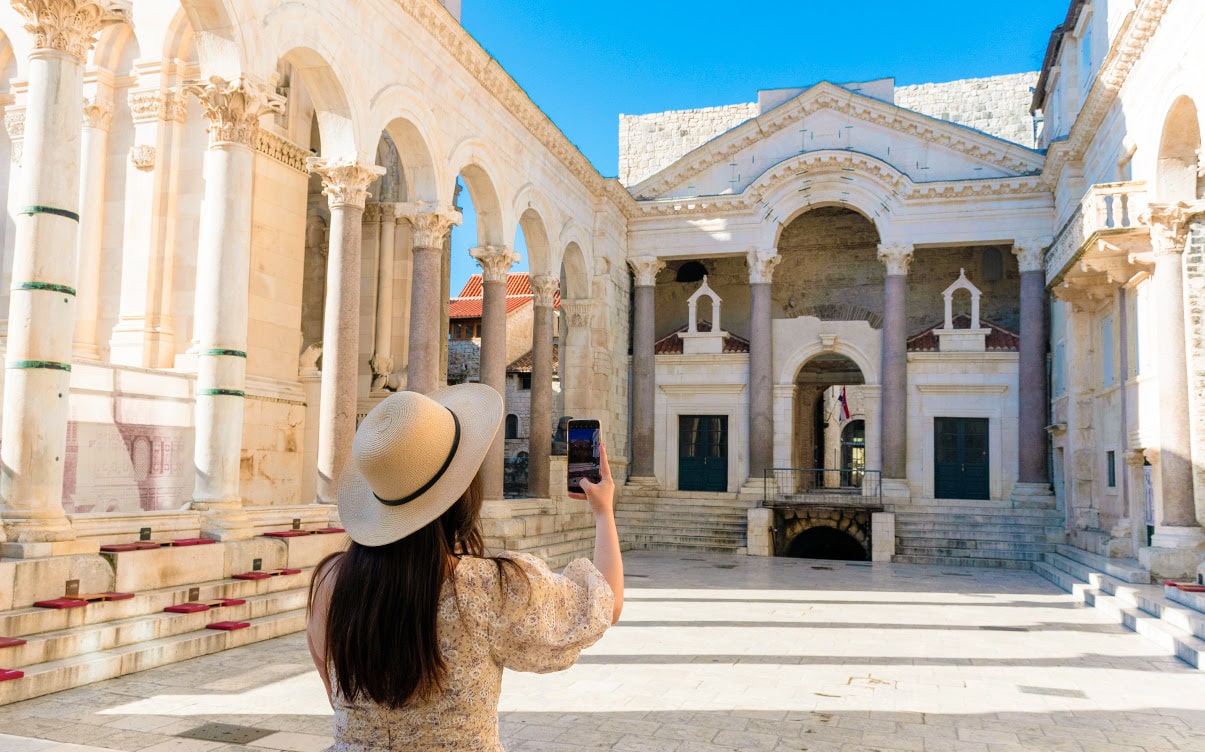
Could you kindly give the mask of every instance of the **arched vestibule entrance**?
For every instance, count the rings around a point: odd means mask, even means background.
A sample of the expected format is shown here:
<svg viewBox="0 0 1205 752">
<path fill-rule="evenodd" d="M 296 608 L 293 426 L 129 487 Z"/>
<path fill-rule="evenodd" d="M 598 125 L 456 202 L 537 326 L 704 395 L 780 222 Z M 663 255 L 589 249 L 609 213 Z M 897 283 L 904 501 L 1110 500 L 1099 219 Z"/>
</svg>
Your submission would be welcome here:
<svg viewBox="0 0 1205 752">
<path fill-rule="evenodd" d="M 871 557 L 871 511 L 866 509 L 812 508 L 776 509 L 774 555 L 795 558 L 821 559 L 851 561 L 869 561 Z"/>
</svg>

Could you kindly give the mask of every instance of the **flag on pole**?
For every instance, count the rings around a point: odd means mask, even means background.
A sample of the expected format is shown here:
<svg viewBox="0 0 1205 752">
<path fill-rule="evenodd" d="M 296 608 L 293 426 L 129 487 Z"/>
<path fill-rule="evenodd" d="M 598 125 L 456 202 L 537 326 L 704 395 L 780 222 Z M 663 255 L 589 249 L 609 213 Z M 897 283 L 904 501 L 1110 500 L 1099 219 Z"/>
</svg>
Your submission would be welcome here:
<svg viewBox="0 0 1205 752">
<path fill-rule="evenodd" d="M 848 420 L 850 417 L 850 412 L 847 400 L 845 387 L 842 387 L 838 400 L 840 404 L 840 412 L 842 420 Z"/>
</svg>

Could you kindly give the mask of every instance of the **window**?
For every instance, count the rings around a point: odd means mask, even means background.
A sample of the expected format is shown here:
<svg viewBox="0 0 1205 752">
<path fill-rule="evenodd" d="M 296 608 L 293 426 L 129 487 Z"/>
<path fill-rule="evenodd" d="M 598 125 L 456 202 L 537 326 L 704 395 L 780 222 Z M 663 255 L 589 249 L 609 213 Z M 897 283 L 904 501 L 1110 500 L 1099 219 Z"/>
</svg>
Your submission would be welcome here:
<svg viewBox="0 0 1205 752">
<path fill-rule="evenodd" d="M 1092 71 L 1093 56 L 1092 51 L 1092 35 L 1091 20 L 1089 17 L 1085 22 L 1079 44 L 1080 49 L 1079 77 L 1081 88 L 1081 92 L 1086 94 L 1090 88 L 1093 80 Z"/>
<path fill-rule="evenodd" d="M 530 390 L 532 377 L 531 373 L 520 373 L 518 376 L 518 386 L 519 390 Z"/>
<path fill-rule="evenodd" d="M 1115 451 L 1108 451 L 1106 457 L 1107 486 L 1110 488 L 1116 488 L 1116 462 Z"/>
<path fill-rule="evenodd" d="M 517 415 L 511 414 L 507 414 L 505 421 L 505 439 L 518 439 L 519 425 L 519 420 Z"/>
</svg>

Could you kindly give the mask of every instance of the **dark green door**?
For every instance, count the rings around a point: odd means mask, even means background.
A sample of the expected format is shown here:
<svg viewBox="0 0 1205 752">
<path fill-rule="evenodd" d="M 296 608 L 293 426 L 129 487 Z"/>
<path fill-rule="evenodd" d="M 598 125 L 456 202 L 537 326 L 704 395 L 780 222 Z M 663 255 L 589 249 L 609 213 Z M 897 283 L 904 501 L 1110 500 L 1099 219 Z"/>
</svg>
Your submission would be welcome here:
<svg viewBox="0 0 1205 752">
<path fill-rule="evenodd" d="M 679 416 L 679 491 L 727 491 L 728 471 L 727 461 L 728 449 L 727 416 L 684 416 Z"/>
<path fill-rule="evenodd" d="M 935 498 L 985 500 L 990 498 L 988 418 L 935 418 Z"/>
</svg>

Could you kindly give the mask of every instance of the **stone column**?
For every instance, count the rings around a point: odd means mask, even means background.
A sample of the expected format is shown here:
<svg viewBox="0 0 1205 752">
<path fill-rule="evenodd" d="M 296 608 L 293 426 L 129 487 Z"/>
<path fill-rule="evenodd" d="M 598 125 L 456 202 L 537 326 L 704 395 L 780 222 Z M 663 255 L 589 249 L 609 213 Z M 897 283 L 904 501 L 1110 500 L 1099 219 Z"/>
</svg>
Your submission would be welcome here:
<svg viewBox="0 0 1205 752">
<path fill-rule="evenodd" d="M 906 286 L 908 269 L 913 257 L 913 245 L 901 243 L 880 244 L 877 257 L 886 267 L 884 294 L 881 409 L 882 445 L 881 455 L 884 495 L 904 493 L 907 487 L 907 440 L 907 371 Z"/>
<path fill-rule="evenodd" d="M 552 433 L 552 380 L 553 308 L 560 281 L 555 276 L 537 275 L 531 277 L 531 285 L 534 295 L 534 305 L 532 339 L 532 365 L 530 399 L 530 422 L 528 460 L 528 494 L 534 498 L 548 498 L 550 490 L 550 460 Z"/>
<path fill-rule="evenodd" d="M 592 339 L 592 328 L 594 313 L 594 300 L 590 298 L 578 299 L 561 298 L 560 303 L 561 331 L 559 363 L 561 367 L 562 415 L 580 418 L 594 418 L 596 408 L 592 401 L 591 384 L 593 380 Z"/>
<path fill-rule="evenodd" d="M 2 228 L 5 249 L 12 248 L 15 242 L 15 232 L 16 218 L 23 207 L 21 203 L 21 166 L 24 144 L 25 108 L 23 104 L 10 106 L 4 109 L 4 124 L 11 143 L 10 166 L 8 178 L 8 199 Z M 8 316 L 11 296 L 10 286 L 12 275 L 12 254 L 6 252 L 0 260 L 0 338 L 7 337 Z"/>
<path fill-rule="evenodd" d="M 370 184 L 386 170 L 374 165 L 362 165 L 355 159 L 340 160 L 312 157 L 307 162 L 310 171 L 321 176 L 331 215 L 330 236 L 323 337 L 323 358 L 318 457 L 318 498 L 321 503 L 336 504 L 339 477 L 350 454 L 354 435 L 358 396 L 357 379 L 359 364 L 359 334 L 362 219 Z"/>
<path fill-rule="evenodd" d="M 75 535 L 62 509 L 73 330 L 75 313 L 81 135 L 80 105 L 83 100 L 84 59 L 102 27 L 129 20 L 129 0 L 13 0 L 13 6 L 26 20 L 33 41 L 28 68 L 28 98 L 11 287 L 2 427 L 0 434 L 0 508 L 3 512 L 4 556 L 25 558 L 96 550 L 96 544 L 80 545 L 71 542 Z"/>
<path fill-rule="evenodd" d="M 373 389 L 377 390 L 388 381 L 394 370 L 394 360 L 392 352 L 393 328 L 393 301 L 395 266 L 397 217 L 395 204 L 379 204 L 379 220 L 380 224 L 375 325 L 374 340 L 374 353 L 370 363 L 373 374 Z"/>
<path fill-rule="evenodd" d="M 422 393 L 432 392 L 440 385 L 439 378 L 441 299 L 442 264 L 444 239 L 452 226 L 460 223 L 461 217 L 459 211 L 429 209 L 405 217 L 412 227 L 413 257 L 407 376 L 407 389 Z"/>
<path fill-rule="evenodd" d="M 480 382 L 492 387 L 505 399 L 506 341 L 506 289 L 509 270 L 520 258 L 519 254 L 503 246 L 482 246 L 469 251 L 481 266 L 483 279 L 483 302 L 480 363 Z M 504 455 L 505 448 L 503 428 L 499 427 L 481 469 L 484 500 L 503 499 Z"/>
<path fill-rule="evenodd" d="M 1049 337 L 1047 321 L 1048 303 L 1045 287 L 1044 252 L 1051 242 L 1050 238 L 1030 238 L 1015 241 L 1013 252 L 1017 257 L 1020 274 L 1020 342 L 1018 387 L 1019 405 L 1018 428 L 1018 483 L 1049 485 L 1048 458 L 1048 436 L 1046 430 L 1049 401 L 1047 382 L 1047 349 Z"/>
<path fill-rule="evenodd" d="M 1190 435 L 1190 416 L 1185 328 L 1183 254 L 1187 241 L 1191 213 L 1180 205 L 1157 206 L 1152 205 L 1150 209 L 1151 240 L 1155 262 L 1153 285 L 1159 359 L 1159 397 L 1161 514 L 1157 515 L 1155 533 L 1151 542 L 1152 547 L 1167 549 L 1193 549 L 1205 542 L 1205 538 L 1196 517 Z M 1165 569 L 1159 574 L 1176 576 Z"/>
<path fill-rule="evenodd" d="M 645 256 L 627 259 L 635 275 L 635 301 L 633 323 L 633 342 L 632 365 L 633 372 L 631 429 L 632 437 L 629 483 L 637 485 L 656 485 L 654 465 L 655 439 L 655 277 L 665 264 L 657 258 Z"/>
<path fill-rule="evenodd" d="M 186 89 L 200 100 L 209 123 L 209 147 L 204 160 L 205 190 L 198 242 L 194 331 L 197 377 L 195 403 L 196 416 L 195 481 L 192 508 L 203 512 L 202 535 L 220 540 L 241 540 L 251 537 L 253 530 L 244 512 L 239 490 L 245 390 L 251 244 L 253 170 L 260 115 L 283 111 L 284 102 L 270 88 L 240 76 L 232 81 L 214 77 L 206 83 L 190 83 Z"/>
<path fill-rule="evenodd" d="M 772 345 L 771 286 L 774 270 L 783 258 L 773 250 L 750 250 L 747 255 L 751 296 L 749 380 L 749 470 L 750 480 L 765 478 L 765 471 L 773 467 L 773 446 L 774 442 L 773 409 Z"/>
<path fill-rule="evenodd" d="M 76 357 L 99 360 L 98 332 L 101 262 L 104 216 L 107 145 L 114 110 L 113 103 L 95 98 L 85 104 L 83 112 L 82 151 L 80 198 L 81 214 L 78 245 L 77 284 L 77 312 L 73 340 L 73 353 Z"/>
</svg>

